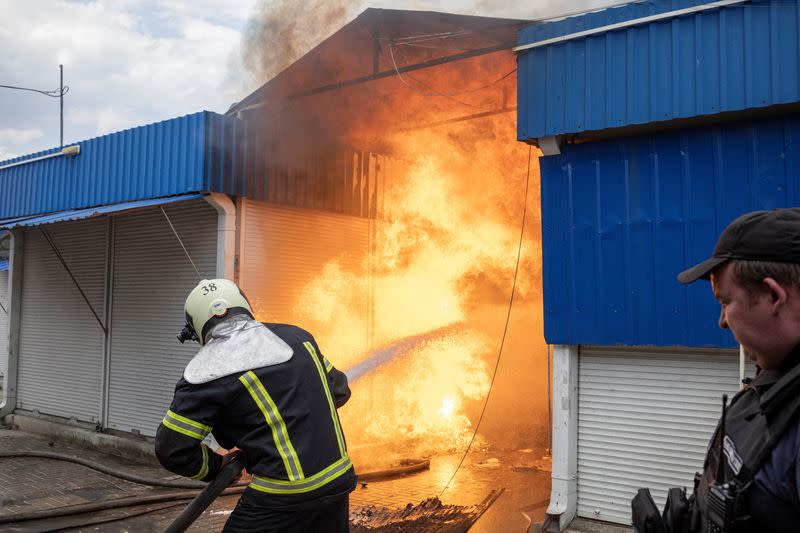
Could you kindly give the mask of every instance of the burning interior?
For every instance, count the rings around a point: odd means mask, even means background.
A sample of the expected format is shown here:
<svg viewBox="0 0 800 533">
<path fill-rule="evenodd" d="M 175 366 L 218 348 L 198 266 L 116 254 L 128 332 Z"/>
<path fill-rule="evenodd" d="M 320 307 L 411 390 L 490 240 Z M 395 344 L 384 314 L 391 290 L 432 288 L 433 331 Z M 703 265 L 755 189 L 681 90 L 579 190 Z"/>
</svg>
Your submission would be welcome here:
<svg viewBox="0 0 800 533">
<path fill-rule="evenodd" d="M 246 169 L 250 191 L 263 200 L 245 205 L 243 248 L 256 241 L 265 251 L 265 262 L 240 265 L 239 278 L 262 321 L 298 323 L 313 333 L 332 362 L 349 374 L 354 397 L 341 411 L 354 462 L 363 467 L 380 466 L 399 458 L 463 452 L 472 441 L 472 449 L 546 449 L 548 437 L 548 352 L 541 330 L 541 250 L 537 153 L 516 140 L 516 60 L 510 49 L 523 21 L 369 9 L 232 109 L 247 126 L 255 155 Z M 298 230 L 270 234 L 276 223 L 248 223 L 248 214 L 261 210 L 284 225 L 291 219 Z M 491 397 L 473 443 L 473 435 L 491 386 Z M 502 358 L 494 375 L 502 342 Z M 289 252 L 300 245 L 304 253 Z"/>
</svg>

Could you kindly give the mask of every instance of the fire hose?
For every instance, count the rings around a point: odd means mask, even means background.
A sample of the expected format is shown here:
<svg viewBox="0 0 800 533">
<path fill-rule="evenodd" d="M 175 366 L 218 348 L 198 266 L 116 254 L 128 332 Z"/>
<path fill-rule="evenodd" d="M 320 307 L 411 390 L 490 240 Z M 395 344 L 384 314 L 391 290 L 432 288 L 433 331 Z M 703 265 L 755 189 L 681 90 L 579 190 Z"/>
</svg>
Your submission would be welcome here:
<svg viewBox="0 0 800 533">
<path fill-rule="evenodd" d="M 174 501 L 192 500 L 165 531 L 171 533 L 183 532 L 221 495 L 239 494 L 245 490 L 247 483 L 239 483 L 233 486 L 228 486 L 240 475 L 243 468 L 243 459 L 239 456 L 234 457 L 220 472 L 214 480 L 207 484 L 200 482 L 163 480 L 147 478 L 112 468 L 75 456 L 51 452 L 27 451 L 0 452 L 0 458 L 41 458 L 71 462 L 90 468 L 111 476 L 138 484 L 160 487 L 194 489 L 175 492 L 127 497 L 67 506 L 31 512 L 0 515 L 0 524 L 7 524 L 62 517 L 147 504 L 151 504 Z M 413 473 L 429 468 L 429 460 L 420 460 L 393 468 L 359 474 L 359 478 L 362 482 L 382 480 Z"/>
</svg>

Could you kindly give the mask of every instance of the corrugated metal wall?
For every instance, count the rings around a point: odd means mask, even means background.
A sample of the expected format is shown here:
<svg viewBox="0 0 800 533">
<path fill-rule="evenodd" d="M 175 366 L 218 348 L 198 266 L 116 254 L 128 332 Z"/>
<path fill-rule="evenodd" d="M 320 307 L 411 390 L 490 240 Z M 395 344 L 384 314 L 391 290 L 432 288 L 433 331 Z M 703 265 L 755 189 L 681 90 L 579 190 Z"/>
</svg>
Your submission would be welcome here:
<svg viewBox="0 0 800 533">
<path fill-rule="evenodd" d="M 82 152 L 76 157 L 58 157 L 0 170 L 0 219 L 127 201 L 207 190 L 204 173 L 205 143 L 207 117 L 210 113 L 202 112 L 148 125 L 139 127 L 79 142 Z M 6 164 L 56 152 L 58 148 L 2 162 Z"/>
<path fill-rule="evenodd" d="M 390 163 L 386 157 L 371 152 L 349 148 L 308 150 L 309 154 L 292 155 L 297 149 L 280 145 L 281 137 L 277 136 L 257 118 L 246 120 L 209 114 L 206 168 L 210 190 L 246 197 L 275 204 L 370 218 L 375 218 L 378 208 L 379 196 L 383 190 Z"/>
<path fill-rule="evenodd" d="M 302 318 L 306 327 L 313 328 L 297 307 L 304 302 L 299 298 L 310 281 L 322 274 L 326 264 L 336 259 L 344 272 L 360 272 L 369 251 L 370 220 L 364 218 L 275 206 L 255 201 L 245 201 L 242 218 L 240 284 L 250 300 L 259 319 L 264 321 L 296 323 Z M 359 348 L 367 349 L 369 340 L 369 329 L 365 327 L 358 333 L 352 330 L 348 334 Z M 361 312 L 367 317 L 370 303 L 364 300 Z M 355 340 L 360 334 L 364 338 Z"/>
<path fill-rule="evenodd" d="M 135 430 L 145 435 L 153 435 L 172 399 L 175 385 L 187 363 L 200 347 L 195 343 L 180 344 L 175 338 L 185 323 L 183 305 L 188 294 L 200 280 L 158 207 L 116 217 L 108 411 L 108 427 L 125 431 Z M 202 199 L 164 207 L 202 276 L 208 278 L 215 278 L 217 212 Z"/>
<path fill-rule="evenodd" d="M 541 158 L 544 305 L 545 337 L 552 344 L 735 346 L 731 334 L 717 328 L 718 307 L 707 284 L 699 283 L 684 287 L 675 280 L 678 272 L 709 256 L 720 232 L 734 217 L 751 210 L 800 205 L 800 114 L 780 119 L 728 124 L 641 137 L 563 146 L 561 155 Z"/>
<path fill-rule="evenodd" d="M 100 421 L 104 333 L 77 288 L 38 228 L 26 228 L 24 238 L 18 385 L 18 407 L 27 410 L 37 410 L 43 413 L 91 422 Z M 107 235 L 107 220 L 103 218 L 60 223 L 47 228 L 68 266 L 99 316 L 103 318 Z"/>
<path fill-rule="evenodd" d="M 800 101 L 800 8 L 796 1 L 758 0 L 736 5 L 522 51 L 519 56 L 518 138 L 522 140 L 560 134 L 612 128 Z M 526 44 L 569 33 L 702 3 L 697 0 L 662 0 L 639 3 L 531 27 L 520 32 L 519 44 Z"/>
<path fill-rule="evenodd" d="M 721 394 L 726 393 L 731 396 L 739 390 L 739 360 L 737 351 L 674 349 L 651 349 L 639 347 L 582 347 L 580 352 L 578 426 L 578 516 L 630 525 L 631 515 L 630 499 L 640 487 L 649 487 L 659 508 L 663 508 L 668 488 L 686 486 L 691 490 L 694 473 L 701 469 L 709 440 L 721 413 Z M 754 366 L 748 362 L 748 375 L 754 375 Z"/>
</svg>

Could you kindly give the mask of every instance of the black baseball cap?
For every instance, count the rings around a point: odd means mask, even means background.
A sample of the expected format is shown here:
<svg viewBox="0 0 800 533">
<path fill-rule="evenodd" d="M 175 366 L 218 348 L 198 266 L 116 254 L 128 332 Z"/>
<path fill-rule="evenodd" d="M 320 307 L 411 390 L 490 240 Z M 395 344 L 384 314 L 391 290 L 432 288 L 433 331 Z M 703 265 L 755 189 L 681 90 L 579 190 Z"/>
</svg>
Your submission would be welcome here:
<svg viewBox="0 0 800 533">
<path fill-rule="evenodd" d="M 742 215 L 729 224 L 721 234 L 710 258 L 678 274 L 678 280 L 684 284 L 688 284 L 700 279 L 708 280 L 713 269 L 730 259 L 792 263 L 800 263 L 800 208 L 785 208 L 766 211 L 755 211 Z"/>
</svg>

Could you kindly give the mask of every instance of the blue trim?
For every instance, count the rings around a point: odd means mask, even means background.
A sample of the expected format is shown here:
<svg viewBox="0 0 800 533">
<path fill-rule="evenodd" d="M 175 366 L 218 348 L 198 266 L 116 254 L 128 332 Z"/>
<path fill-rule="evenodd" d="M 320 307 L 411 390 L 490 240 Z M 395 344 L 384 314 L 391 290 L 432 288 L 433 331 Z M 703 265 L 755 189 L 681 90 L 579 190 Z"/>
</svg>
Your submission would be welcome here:
<svg viewBox="0 0 800 533">
<path fill-rule="evenodd" d="M 61 211 L 45 215 L 19 219 L 11 219 L 0 221 L 0 229 L 10 229 L 18 227 L 34 226 L 59 222 L 84 219 L 114 213 L 147 207 L 184 201 L 202 197 L 202 194 L 187 194 L 183 195 L 163 198 L 158 198 L 113 204 L 85 209 Z"/>
</svg>

